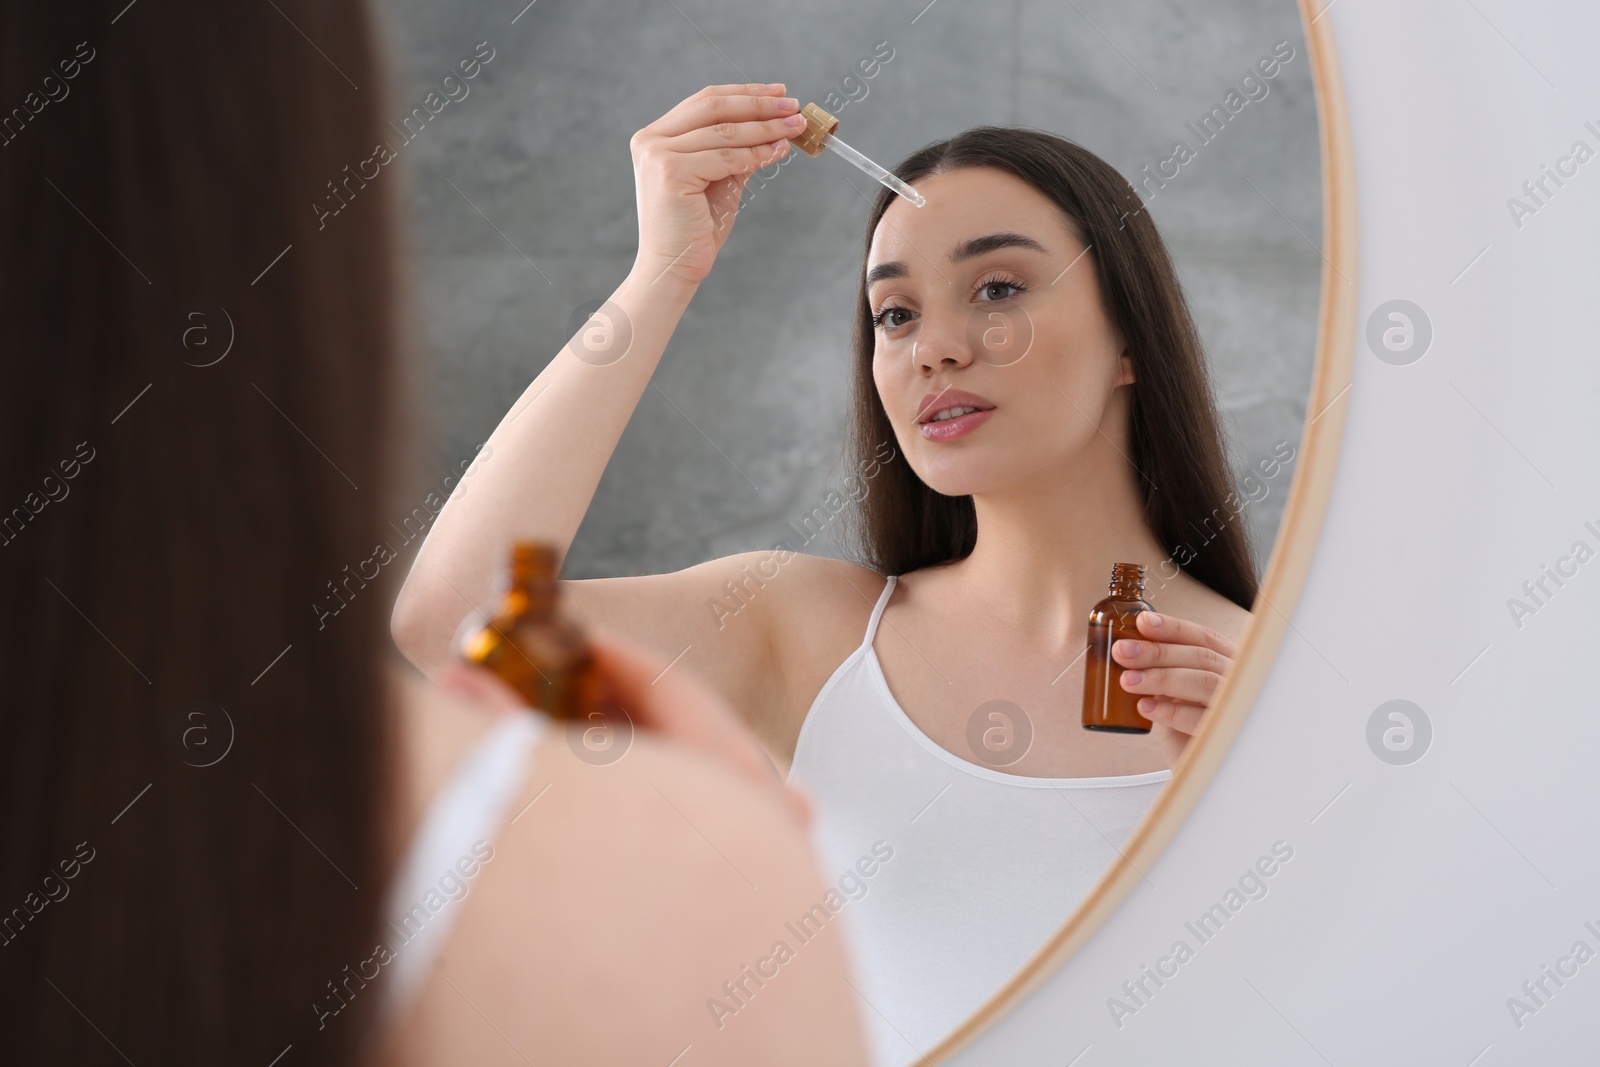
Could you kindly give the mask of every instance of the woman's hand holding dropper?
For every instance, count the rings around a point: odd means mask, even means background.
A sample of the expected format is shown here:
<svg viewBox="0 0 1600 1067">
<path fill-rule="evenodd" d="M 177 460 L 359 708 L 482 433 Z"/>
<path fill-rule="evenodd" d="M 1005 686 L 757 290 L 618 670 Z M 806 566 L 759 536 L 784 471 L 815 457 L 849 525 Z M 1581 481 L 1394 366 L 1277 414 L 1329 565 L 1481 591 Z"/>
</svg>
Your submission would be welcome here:
<svg viewBox="0 0 1600 1067">
<path fill-rule="evenodd" d="M 789 140 L 804 131 L 806 124 L 786 121 L 799 118 L 797 100 L 783 97 L 783 83 L 707 86 L 634 134 L 630 142 L 635 175 L 640 237 L 635 269 L 654 279 L 665 273 L 686 284 L 696 285 L 705 278 L 731 230 L 745 185 L 754 171 L 779 159 L 789 150 Z"/>
<path fill-rule="evenodd" d="M 635 133 L 631 139 L 640 240 L 632 270 L 606 302 L 626 326 L 609 334 L 586 328 L 573 338 L 551 338 L 551 346 L 567 343 L 528 386 L 486 442 L 472 472 L 471 492 L 454 491 L 422 546 L 397 600 L 393 627 L 400 649 L 427 674 L 451 665 L 451 637 L 465 610 L 488 595 L 505 546 L 517 539 L 547 540 L 565 555 L 595 493 L 604 470 L 681 317 L 728 236 L 748 177 L 787 152 L 789 139 L 805 129 L 783 123 L 798 110 L 780 84 L 707 86 Z M 678 601 L 700 604 L 705 599 L 659 581 L 652 585 L 672 594 L 658 604 L 631 603 L 628 617 Z M 677 618 L 660 630 L 676 636 L 684 628 Z"/>
<path fill-rule="evenodd" d="M 452 493 L 420 548 L 397 600 L 391 627 L 401 652 L 430 677 L 459 673 L 452 639 L 463 613 L 488 598 L 507 545 L 516 540 L 544 540 L 565 556 L 598 488 L 603 473 L 687 306 L 729 235 L 746 182 L 756 170 L 782 157 L 804 126 L 784 124 L 798 109 L 777 84 L 708 86 L 675 106 L 631 137 L 640 238 L 633 268 L 607 301 L 627 327 L 607 334 L 585 328 L 551 359 L 517 399 L 485 444 L 468 481 Z M 695 658 L 671 671 L 658 685 L 637 688 L 639 708 L 627 708 L 637 723 L 709 753 L 755 779 L 783 788 L 770 763 L 730 707 L 754 724 L 772 722 L 770 640 L 758 624 L 724 629 L 703 607 L 737 571 L 736 556 L 667 574 L 562 583 L 573 617 L 597 628 L 597 654 L 605 659 L 607 634 L 667 659 L 697 645 Z M 719 698 L 711 703 L 667 683 L 693 669 Z M 609 674 L 629 676 L 626 651 L 612 659 Z"/>
</svg>

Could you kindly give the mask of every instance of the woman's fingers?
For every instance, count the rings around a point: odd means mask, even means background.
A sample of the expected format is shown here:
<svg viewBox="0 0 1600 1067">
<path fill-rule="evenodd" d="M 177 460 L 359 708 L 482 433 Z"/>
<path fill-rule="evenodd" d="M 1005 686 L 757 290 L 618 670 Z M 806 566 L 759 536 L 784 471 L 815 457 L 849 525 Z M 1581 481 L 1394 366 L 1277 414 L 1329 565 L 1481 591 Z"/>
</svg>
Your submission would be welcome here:
<svg viewBox="0 0 1600 1067">
<path fill-rule="evenodd" d="M 782 85 L 727 85 L 706 87 L 634 134 L 630 141 L 638 202 L 640 237 L 635 269 L 648 274 L 653 281 L 669 273 L 682 282 L 697 286 L 708 274 L 737 217 L 740 197 L 751 175 L 787 154 L 789 138 L 805 127 L 785 127 L 781 120 L 798 112 L 798 100 L 784 97 Z"/>
<path fill-rule="evenodd" d="M 660 140 L 657 149 L 674 153 L 674 159 L 696 178 L 709 183 L 729 178 L 734 175 L 746 175 L 779 159 L 788 151 L 790 140 L 804 132 L 805 124 L 797 114 L 756 121 L 719 122 Z"/>
<path fill-rule="evenodd" d="M 437 677 L 437 683 L 440 687 L 460 694 L 474 701 L 502 710 L 525 708 L 528 704 L 514 690 L 496 675 L 485 668 L 467 663 L 451 663 Z"/>
<path fill-rule="evenodd" d="M 668 138 L 661 142 L 663 148 L 686 155 L 701 153 L 720 153 L 727 149 L 744 149 L 769 150 L 772 144 L 788 140 L 806 130 L 804 121 L 790 122 L 802 116 L 791 114 L 785 117 L 756 121 L 718 124 L 700 128 L 678 136 Z"/>
<path fill-rule="evenodd" d="M 637 134 L 634 149 L 642 157 L 654 152 L 673 152 L 677 163 L 702 182 L 714 182 L 768 165 L 787 151 L 787 142 L 804 131 L 805 124 L 798 114 L 798 101 L 793 98 L 708 93 L 704 90 Z"/>
<path fill-rule="evenodd" d="M 708 184 L 735 176 L 747 175 L 778 159 L 787 151 L 788 142 L 785 138 L 775 145 L 765 144 L 751 148 L 724 148 L 680 154 L 676 157 L 693 177 Z"/>
<path fill-rule="evenodd" d="M 649 124 L 640 133 L 670 138 L 707 126 L 769 119 L 798 111 L 798 106 L 790 106 L 788 110 L 780 110 L 780 101 L 784 100 L 782 87 L 771 91 L 760 85 L 725 85 L 707 87 L 682 101 L 660 118 Z"/>
<path fill-rule="evenodd" d="M 1184 668 L 1209 672 L 1222 677 L 1231 670 L 1232 660 L 1208 647 L 1123 639 L 1113 642 L 1112 656 L 1126 670 L 1152 670 L 1160 668 Z"/>
<path fill-rule="evenodd" d="M 804 118 L 792 106 L 777 110 L 775 114 L 757 119 L 715 122 L 672 136 L 662 138 L 659 144 L 669 150 L 684 153 L 744 147 L 758 147 L 798 135 L 806 129 Z"/>
<path fill-rule="evenodd" d="M 1134 622 L 1143 639 L 1122 639 L 1112 643 L 1112 657 L 1125 668 L 1120 678 L 1124 690 L 1144 694 L 1137 702 L 1138 711 L 1155 724 L 1170 762 L 1177 760 L 1200 725 L 1208 707 L 1233 664 L 1237 651 L 1233 642 L 1212 629 L 1191 621 L 1153 612 L 1139 612 Z"/>
<path fill-rule="evenodd" d="M 1208 705 L 1221 685 L 1223 676 L 1212 671 L 1189 668 L 1164 667 L 1145 670 L 1125 670 L 1121 675 L 1120 684 L 1128 692 L 1164 697 L 1174 700 L 1191 702 L 1200 705 Z"/>
<path fill-rule="evenodd" d="M 1126 691 L 1165 697 L 1170 700 L 1204 707 L 1209 703 L 1232 666 L 1233 645 L 1231 641 L 1207 627 L 1169 615 L 1145 618 L 1155 613 L 1141 612 L 1135 619 L 1141 633 L 1158 639 L 1149 640 L 1121 639 L 1113 643 L 1112 656 L 1124 669 L 1120 682 Z"/>
<path fill-rule="evenodd" d="M 1198 730 L 1205 708 L 1195 705 L 1176 702 L 1160 698 L 1144 697 L 1138 703 L 1140 713 L 1154 722 L 1168 726 L 1182 734 L 1191 736 Z"/>
<path fill-rule="evenodd" d="M 1140 631 L 1152 640 L 1120 639 L 1113 643 L 1112 654 L 1118 665 L 1143 669 L 1166 666 L 1191 667 L 1224 675 L 1230 669 L 1236 651 L 1231 641 L 1209 628 L 1171 616 L 1165 616 L 1159 625 L 1140 624 Z M 1139 613 L 1140 620 L 1147 613 Z"/>
<path fill-rule="evenodd" d="M 1174 616 L 1145 611 L 1137 613 L 1134 621 L 1138 631 L 1155 641 L 1207 648 L 1231 660 L 1236 657 L 1236 648 L 1232 641 L 1211 628 Z"/>
</svg>

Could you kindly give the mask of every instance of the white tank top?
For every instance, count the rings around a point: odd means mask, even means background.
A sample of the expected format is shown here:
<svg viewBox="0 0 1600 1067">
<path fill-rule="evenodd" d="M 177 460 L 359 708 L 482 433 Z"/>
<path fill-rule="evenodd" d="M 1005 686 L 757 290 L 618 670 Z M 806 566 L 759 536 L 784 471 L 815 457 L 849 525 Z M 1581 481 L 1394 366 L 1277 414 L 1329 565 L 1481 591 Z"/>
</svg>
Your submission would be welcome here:
<svg viewBox="0 0 1600 1067">
<path fill-rule="evenodd" d="M 815 804 L 811 838 L 832 889 L 804 921 L 787 925 L 797 942 L 837 914 L 843 917 L 867 1028 L 878 1067 L 899 1067 L 925 1054 L 1000 988 L 1064 922 L 1118 856 L 1122 845 L 1171 775 L 1171 770 L 1110 777 L 1044 778 L 1014 775 L 962 759 L 937 744 L 912 722 L 890 692 L 873 646 L 875 631 L 897 582 L 890 576 L 872 613 L 863 642 L 824 684 L 802 724 L 788 780 L 805 788 Z"/>
</svg>

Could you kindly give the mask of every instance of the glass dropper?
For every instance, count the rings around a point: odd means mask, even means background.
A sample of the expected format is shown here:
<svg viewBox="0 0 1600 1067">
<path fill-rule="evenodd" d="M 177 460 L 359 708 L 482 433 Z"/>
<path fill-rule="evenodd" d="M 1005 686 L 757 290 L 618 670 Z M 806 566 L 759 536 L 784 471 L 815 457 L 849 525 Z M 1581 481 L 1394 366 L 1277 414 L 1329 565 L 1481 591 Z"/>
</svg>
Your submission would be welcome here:
<svg viewBox="0 0 1600 1067">
<path fill-rule="evenodd" d="M 825 147 L 831 148 L 865 173 L 918 207 L 924 206 L 926 202 L 925 197 L 892 173 L 874 162 L 832 134 L 828 133 L 823 135 L 818 143 Z"/>
</svg>

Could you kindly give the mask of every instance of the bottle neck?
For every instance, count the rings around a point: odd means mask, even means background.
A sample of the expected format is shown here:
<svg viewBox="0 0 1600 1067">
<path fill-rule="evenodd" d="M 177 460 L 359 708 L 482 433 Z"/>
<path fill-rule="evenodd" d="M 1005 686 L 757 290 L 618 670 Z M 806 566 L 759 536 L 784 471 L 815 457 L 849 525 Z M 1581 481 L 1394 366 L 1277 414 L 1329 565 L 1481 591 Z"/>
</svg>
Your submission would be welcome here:
<svg viewBox="0 0 1600 1067">
<path fill-rule="evenodd" d="M 542 619 L 551 617 L 555 612 L 557 600 L 555 583 L 544 582 L 536 583 L 518 583 L 515 578 L 502 597 L 501 610 L 504 615 Z"/>
<path fill-rule="evenodd" d="M 1119 563 L 1114 565 L 1108 588 L 1112 596 L 1124 600 L 1142 600 L 1144 593 L 1144 569 L 1142 565 Z"/>
<path fill-rule="evenodd" d="M 555 613 L 558 597 L 557 574 L 558 564 L 554 552 L 544 545 L 530 542 L 519 542 L 512 548 L 507 575 L 507 583 L 502 600 L 502 610 L 505 614 L 546 619 Z"/>
</svg>

